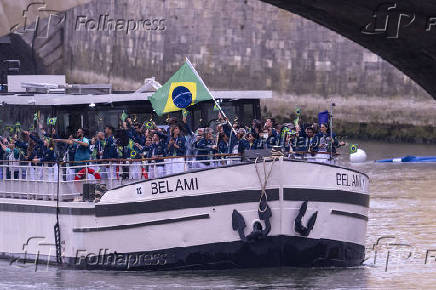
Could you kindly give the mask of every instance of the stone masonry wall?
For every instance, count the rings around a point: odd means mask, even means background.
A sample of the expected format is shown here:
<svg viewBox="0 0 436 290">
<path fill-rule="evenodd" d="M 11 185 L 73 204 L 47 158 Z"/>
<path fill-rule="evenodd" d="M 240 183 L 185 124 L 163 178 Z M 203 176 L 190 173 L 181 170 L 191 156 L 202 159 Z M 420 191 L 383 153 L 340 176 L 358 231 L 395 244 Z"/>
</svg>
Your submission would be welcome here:
<svg viewBox="0 0 436 290">
<path fill-rule="evenodd" d="M 327 29 L 301 17 L 256 0 L 217 0 L 213 1 L 197 0 L 99 0 L 73 8 L 67 12 L 64 35 L 64 63 L 68 81 L 88 83 L 109 82 L 119 89 L 135 89 L 141 85 L 144 78 L 154 76 L 162 84 L 177 70 L 187 56 L 191 60 L 209 87 L 215 89 L 270 89 L 280 93 L 321 95 L 325 97 L 330 95 L 351 96 L 365 95 L 385 97 L 428 97 L 424 90 L 391 65 L 357 44 Z M 100 22 L 100 27 L 92 25 L 105 15 L 107 19 L 141 20 L 148 19 L 163 19 L 165 30 L 139 31 L 111 31 Z"/>
</svg>

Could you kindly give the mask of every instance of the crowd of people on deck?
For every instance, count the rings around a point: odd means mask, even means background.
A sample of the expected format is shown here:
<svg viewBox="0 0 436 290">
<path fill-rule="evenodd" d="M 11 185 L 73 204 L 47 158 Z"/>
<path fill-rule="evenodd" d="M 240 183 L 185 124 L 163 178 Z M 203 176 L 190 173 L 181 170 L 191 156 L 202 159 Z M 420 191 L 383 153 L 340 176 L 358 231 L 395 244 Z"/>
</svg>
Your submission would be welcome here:
<svg viewBox="0 0 436 290">
<path fill-rule="evenodd" d="M 214 126 L 197 128 L 194 132 L 189 126 L 185 116 L 180 120 L 169 118 L 166 126 L 159 126 L 152 121 L 141 123 L 137 123 L 127 117 L 120 124 L 120 128 L 114 128 L 109 125 L 105 126 L 104 131 L 91 135 L 83 128 L 78 128 L 75 134 L 66 139 L 60 138 L 53 126 L 46 130 L 40 128 L 38 133 L 22 130 L 8 137 L 0 137 L 0 161 L 3 167 L 0 171 L 0 178 L 26 178 L 37 180 L 44 178 L 41 166 L 47 167 L 52 180 L 56 180 L 57 162 L 61 161 L 72 168 L 69 174 L 74 177 L 83 165 L 95 164 L 94 169 L 102 174 L 102 178 L 142 178 L 144 171 L 151 172 L 148 167 L 153 164 L 153 177 L 148 172 L 146 178 L 159 177 L 165 174 L 182 172 L 185 168 L 185 160 L 193 161 L 188 165 L 193 168 L 201 168 L 216 166 L 216 161 L 210 160 L 224 159 L 234 154 L 243 155 L 246 151 L 264 149 L 280 148 L 285 156 L 291 154 L 295 156 L 308 154 L 312 156 L 330 152 L 334 154 L 337 148 L 343 145 L 330 130 L 327 123 L 299 124 L 301 122 L 278 124 L 271 118 L 264 121 L 254 120 L 247 127 L 235 120 L 231 123 L 219 113 Z M 126 170 L 108 166 L 99 166 L 99 161 L 137 164 Z M 19 170 L 18 168 L 27 166 L 32 170 Z M 148 164 L 146 170 L 141 164 L 146 160 Z"/>
</svg>

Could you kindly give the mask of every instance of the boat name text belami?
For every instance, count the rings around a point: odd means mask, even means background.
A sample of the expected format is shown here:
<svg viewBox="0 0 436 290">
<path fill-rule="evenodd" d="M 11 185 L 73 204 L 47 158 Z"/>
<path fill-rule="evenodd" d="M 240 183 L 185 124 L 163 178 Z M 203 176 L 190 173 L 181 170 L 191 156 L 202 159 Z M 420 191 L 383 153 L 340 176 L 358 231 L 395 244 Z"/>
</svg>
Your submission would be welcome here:
<svg viewBox="0 0 436 290">
<path fill-rule="evenodd" d="M 358 174 L 351 174 L 351 178 L 349 174 L 343 173 L 336 173 L 336 185 L 341 186 L 354 187 L 364 189 L 366 185 L 365 179 L 363 178 Z"/>
<path fill-rule="evenodd" d="M 196 178 L 185 179 L 187 178 L 180 179 L 180 177 L 175 184 L 171 184 L 168 180 L 163 180 L 152 182 L 151 183 L 151 193 L 154 194 L 168 193 L 180 191 L 197 190 L 199 189 L 198 183 L 198 179 Z"/>
</svg>

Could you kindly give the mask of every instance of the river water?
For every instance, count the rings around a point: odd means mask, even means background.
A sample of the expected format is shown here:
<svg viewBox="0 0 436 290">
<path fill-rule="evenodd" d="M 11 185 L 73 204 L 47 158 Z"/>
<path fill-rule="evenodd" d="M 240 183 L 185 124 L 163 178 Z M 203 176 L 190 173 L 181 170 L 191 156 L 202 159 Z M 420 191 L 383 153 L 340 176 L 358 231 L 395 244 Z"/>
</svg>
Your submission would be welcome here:
<svg viewBox="0 0 436 290">
<path fill-rule="evenodd" d="M 383 289 L 392 288 L 409 289 L 416 288 L 427 289 L 436 289 L 436 164 L 381 164 L 372 162 L 356 165 L 349 165 L 344 154 L 344 163 L 368 174 L 371 179 L 371 198 L 368 231 L 366 261 L 361 267 L 341 269 L 332 268 L 322 269 L 270 268 L 251 270 L 163 272 L 133 272 L 81 271 L 60 269 L 56 267 L 41 267 L 35 272 L 35 267 L 11 265 L 6 261 L 0 261 L 0 288 L 12 287 L 25 289 L 42 288 L 81 288 L 94 289 L 139 288 L 178 289 L 193 288 L 203 289 L 216 288 L 330 288 Z M 409 155 L 436 155 L 436 146 L 414 145 L 397 145 L 369 142 L 358 143 L 368 154 L 368 160 L 387 158 Z"/>
</svg>

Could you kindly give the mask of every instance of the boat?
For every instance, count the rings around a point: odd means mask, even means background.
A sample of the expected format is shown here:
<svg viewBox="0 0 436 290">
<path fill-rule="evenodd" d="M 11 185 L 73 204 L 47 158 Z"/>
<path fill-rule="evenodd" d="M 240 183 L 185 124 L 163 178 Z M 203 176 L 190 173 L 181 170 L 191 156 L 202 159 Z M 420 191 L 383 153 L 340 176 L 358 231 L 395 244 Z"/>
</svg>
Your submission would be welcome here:
<svg viewBox="0 0 436 290">
<path fill-rule="evenodd" d="M 406 156 L 402 157 L 394 158 L 390 159 L 376 160 L 377 163 L 427 163 L 436 162 L 436 156 Z"/>
<path fill-rule="evenodd" d="M 2 258 L 53 263 L 83 269 L 148 270 L 203 269 L 218 269 L 284 266 L 330 266 L 347 267 L 360 265 L 364 259 L 369 200 L 367 175 L 354 170 L 324 163 L 309 162 L 281 157 L 267 157 L 260 161 L 225 161 L 221 159 L 214 161 L 219 166 L 200 169 L 188 169 L 184 172 L 158 178 L 136 181 L 102 190 L 96 201 L 97 185 L 101 185 L 102 180 L 42 181 L 1 180 L 0 184 L 3 195 L 0 201 L 0 222 L 2 234 L 0 245 L 0 254 Z M 32 198 L 38 194 L 24 190 L 36 186 L 45 189 L 46 195 L 37 200 Z M 23 192 L 7 192 L 7 188 L 22 188 Z M 77 197 L 84 197 L 84 201 L 77 201 Z M 60 164 L 59 171 L 67 170 Z M 80 193 L 80 188 L 88 190 Z M 91 183 L 94 190 L 89 190 Z"/>
<path fill-rule="evenodd" d="M 26 179 L 36 169 L 30 164 L 21 162 L 0 164 L 2 175 L 0 182 L 0 257 L 15 263 L 45 263 L 80 269 L 140 270 L 226 269 L 292 266 L 299 267 L 348 267 L 361 265 L 364 259 L 370 195 L 368 176 L 356 170 L 336 165 L 330 158 L 324 163 L 317 159 L 292 156 L 279 156 L 264 153 L 251 156 L 241 156 L 234 154 L 208 156 L 207 160 L 198 160 L 194 157 L 130 160 L 92 160 L 88 163 L 61 162 L 45 163 L 37 169 L 39 178 Z M 4 110 L 20 107 L 20 111 L 40 109 L 41 113 L 62 115 L 65 110 L 80 110 L 78 114 L 71 113 L 59 123 L 58 132 L 65 130 L 72 124 L 92 123 L 91 112 L 111 111 L 121 114 L 123 108 L 129 111 L 129 99 L 132 107 L 147 106 L 146 98 L 139 93 L 125 94 L 86 95 L 50 94 L 45 86 L 37 86 L 29 81 L 29 87 L 38 89 L 38 93 L 9 94 L 0 96 Z M 230 105 L 245 108 L 250 99 L 243 99 L 239 104 L 233 95 Z M 256 113 L 258 100 L 253 100 L 251 109 Z M 178 168 L 162 174 L 162 168 Z M 121 172 L 138 172 L 125 177 Z M 100 175 L 102 167 L 107 174 Z M 117 116 L 107 120 L 119 120 Z M 107 99 L 114 100 L 109 105 Z"/>
</svg>

